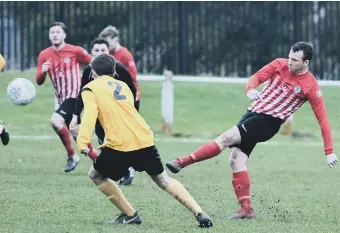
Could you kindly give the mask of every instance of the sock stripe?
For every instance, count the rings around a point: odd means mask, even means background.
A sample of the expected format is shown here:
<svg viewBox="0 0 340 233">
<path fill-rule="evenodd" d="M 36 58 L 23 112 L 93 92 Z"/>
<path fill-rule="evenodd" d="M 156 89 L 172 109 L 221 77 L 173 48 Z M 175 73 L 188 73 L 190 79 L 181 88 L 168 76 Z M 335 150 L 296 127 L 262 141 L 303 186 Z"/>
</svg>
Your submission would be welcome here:
<svg viewBox="0 0 340 233">
<path fill-rule="evenodd" d="M 241 201 L 246 199 L 250 199 L 252 197 L 249 195 L 245 195 L 247 196 L 241 196 L 236 199 L 239 201 Z"/>
</svg>

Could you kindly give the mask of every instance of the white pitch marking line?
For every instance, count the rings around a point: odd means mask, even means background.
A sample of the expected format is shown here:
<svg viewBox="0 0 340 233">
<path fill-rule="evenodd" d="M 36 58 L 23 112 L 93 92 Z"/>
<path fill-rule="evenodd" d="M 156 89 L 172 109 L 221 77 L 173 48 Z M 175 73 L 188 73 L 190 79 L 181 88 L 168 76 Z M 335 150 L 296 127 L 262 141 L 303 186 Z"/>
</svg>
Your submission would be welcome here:
<svg viewBox="0 0 340 233">
<path fill-rule="evenodd" d="M 282 145 L 297 146 L 306 146 L 319 147 L 324 145 L 322 143 L 314 142 L 308 142 L 300 141 L 296 142 L 288 141 L 284 142 L 276 141 L 267 141 L 269 142 L 260 143 L 260 144 L 268 146 L 278 146 Z M 202 143 L 207 142 L 212 140 L 214 139 L 194 138 L 155 138 L 155 141 L 161 142 L 172 143 Z M 28 135 L 24 136 L 11 135 L 10 138 L 16 140 L 34 140 L 32 141 L 41 140 L 59 140 L 59 137 L 55 136 L 48 135 L 32 136 Z"/>
</svg>

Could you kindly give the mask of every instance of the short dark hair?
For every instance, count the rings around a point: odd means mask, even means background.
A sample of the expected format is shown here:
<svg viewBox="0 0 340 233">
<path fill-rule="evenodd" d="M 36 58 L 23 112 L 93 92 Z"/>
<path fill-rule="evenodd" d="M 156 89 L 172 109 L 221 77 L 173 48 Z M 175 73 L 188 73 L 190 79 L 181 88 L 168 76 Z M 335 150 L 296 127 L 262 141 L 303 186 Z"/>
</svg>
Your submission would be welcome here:
<svg viewBox="0 0 340 233">
<path fill-rule="evenodd" d="M 310 61 L 312 60 L 313 54 L 313 49 L 312 45 L 306 42 L 301 41 L 294 44 L 291 49 L 292 49 L 293 52 L 303 51 L 303 61 L 309 60 Z"/>
<path fill-rule="evenodd" d="M 94 70 L 99 76 L 103 75 L 107 75 L 112 76 L 115 74 L 116 70 L 116 61 L 111 55 L 105 54 L 101 54 L 92 61 L 91 66 L 92 70 Z"/>
<path fill-rule="evenodd" d="M 67 29 L 66 25 L 62 22 L 54 22 L 49 25 L 49 30 L 51 27 L 58 26 L 59 26 L 63 29 L 64 33 L 67 33 Z"/>
<path fill-rule="evenodd" d="M 99 38 L 105 38 L 109 37 L 113 38 L 115 37 L 119 37 L 119 32 L 117 28 L 111 25 L 110 25 L 106 27 L 105 27 L 99 35 Z"/>
<path fill-rule="evenodd" d="M 105 44 L 109 49 L 109 42 L 108 44 L 107 40 L 99 38 L 95 38 L 91 43 L 91 45 L 92 49 L 94 45 L 97 44 Z"/>
</svg>

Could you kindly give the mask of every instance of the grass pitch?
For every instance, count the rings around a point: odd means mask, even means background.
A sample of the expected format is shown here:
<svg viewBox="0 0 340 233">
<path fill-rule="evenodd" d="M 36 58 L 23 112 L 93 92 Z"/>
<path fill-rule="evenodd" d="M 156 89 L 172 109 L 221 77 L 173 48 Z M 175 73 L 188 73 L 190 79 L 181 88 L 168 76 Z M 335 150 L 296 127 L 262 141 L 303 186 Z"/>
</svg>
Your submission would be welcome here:
<svg viewBox="0 0 340 233">
<path fill-rule="evenodd" d="M 0 75 L 0 93 L 1 119 L 5 120 L 13 137 L 9 145 L 0 149 L 0 232 L 45 232 L 65 233 L 98 232 L 139 232 L 143 233 L 176 232 L 279 232 L 285 233 L 290 232 L 339 232 L 339 203 L 340 188 L 338 184 L 340 172 L 338 167 L 332 170 L 327 167 L 319 127 L 308 103 L 296 114 L 294 126 L 296 130 L 312 133 L 316 139 L 304 140 L 295 140 L 279 135 L 275 136 L 270 143 L 259 145 L 254 151 L 248 163 L 252 184 L 253 203 L 258 219 L 251 221 L 227 221 L 228 217 L 239 209 L 231 185 L 231 171 L 228 165 L 228 149 L 216 158 L 188 167 L 176 175 L 171 175 L 182 182 L 209 215 L 213 218 L 214 227 L 206 230 L 198 228 L 194 218 L 188 211 L 165 192 L 161 190 L 143 173 L 137 173 L 133 185 L 121 188 L 132 204 L 139 210 L 143 223 L 139 226 L 110 226 L 105 222 L 117 216 L 118 212 L 93 184 L 86 175 L 91 163 L 88 158 L 82 158 L 79 167 L 73 172 L 68 174 L 63 172 L 66 159 L 64 148 L 50 126 L 49 120 L 54 108 L 53 90 L 49 80 L 42 86 L 37 87 L 37 97 L 31 104 L 21 107 L 12 105 L 6 97 L 6 86 L 14 77 L 22 77 L 34 80 L 34 71 L 28 71 L 23 73 L 10 72 Z M 175 117 L 174 132 L 204 140 L 212 139 L 217 135 L 235 124 L 244 113 L 249 103 L 244 93 L 244 85 L 236 84 L 209 84 L 175 83 Z M 179 138 L 169 138 L 158 133 L 161 127 L 160 104 L 160 83 L 152 82 L 141 82 L 142 99 L 141 106 L 141 113 L 154 131 L 157 139 L 156 143 L 164 163 L 174 158 L 188 153 L 197 148 L 203 142 L 183 141 Z M 322 88 L 332 127 L 336 152 L 338 149 L 339 134 L 340 101 L 339 88 L 335 87 Z M 35 136 L 55 136 L 39 139 Z"/>
</svg>

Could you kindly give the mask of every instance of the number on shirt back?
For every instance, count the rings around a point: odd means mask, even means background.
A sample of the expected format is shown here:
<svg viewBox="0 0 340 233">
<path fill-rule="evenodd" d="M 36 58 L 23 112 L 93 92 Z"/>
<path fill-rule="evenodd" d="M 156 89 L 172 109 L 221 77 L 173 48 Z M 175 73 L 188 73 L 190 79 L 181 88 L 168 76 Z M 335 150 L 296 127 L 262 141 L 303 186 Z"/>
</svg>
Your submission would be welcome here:
<svg viewBox="0 0 340 233">
<path fill-rule="evenodd" d="M 120 93 L 122 89 L 122 85 L 120 83 L 116 82 L 108 82 L 108 85 L 111 86 L 114 84 L 116 85 L 116 87 L 113 93 L 114 98 L 117 100 L 124 100 L 126 99 L 126 95 L 121 95 Z"/>
</svg>

